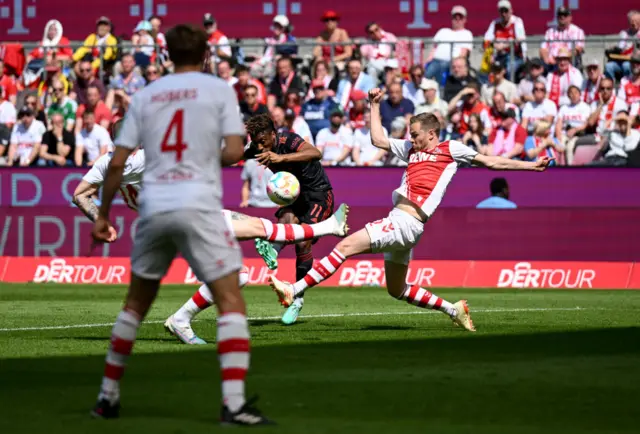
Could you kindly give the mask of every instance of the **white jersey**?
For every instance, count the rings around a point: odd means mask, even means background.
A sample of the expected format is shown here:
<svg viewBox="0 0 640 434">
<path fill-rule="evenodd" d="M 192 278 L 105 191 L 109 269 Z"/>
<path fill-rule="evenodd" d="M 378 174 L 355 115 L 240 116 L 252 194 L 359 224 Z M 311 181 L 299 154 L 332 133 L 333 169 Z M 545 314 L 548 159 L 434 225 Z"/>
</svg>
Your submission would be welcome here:
<svg viewBox="0 0 640 434">
<path fill-rule="evenodd" d="M 530 101 L 526 103 L 523 109 L 522 114 L 522 120 L 528 119 L 529 124 L 533 124 L 537 121 L 545 118 L 549 116 L 555 118 L 557 114 L 558 110 L 555 104 L 549 99 L 545 99 L 542 103 L 538 103 L 534 101 Z"/>
<path fill-rule="evenodd" d="M 145 165 L 145 159 L 144 150 L 138 150 L 130 155 L 126 161 L 120 191 L 128 207 L 134 210 L 138 209 L 137 197 L 142 185 L 143 176 Z M 112 153 L 108 153 L 98 158 L 90 170 L 82 179 L 92 185 L 102 186 L 105 180 L 108 167 L 112 157 Z"/>
<path fill-rule="evenodd" d="M 237 105 L 236 96 L 232 88 L 218 78 L 199 72 L 188 72 L 168 75 L 154 82 L 133 95 L 130 107 L 115 145 L 131 149 L 139 145 L 145 150 L 146 168 L 144 175 L 144 186 L 139 197 L 139 213 L 144 217 L 155 214 L 182 209 L 196 209 L 204 211 L 218 211 L 222 210 L 221 153 L 221 143 L 224 136 L 246 136 Z"/>
<path fill-rule="evenodd" d="M 585 43 L 585 35 L 583 30 L 579 27 L 571 23 L 567 28 L 560 30 L 557 26 L 551 27 L 545 32 L 545 41 L 541 44 L 541 48 L 549 50 L 550 55 L 555 58 L 562 47 L 572 51 L 574 47 L 574 42 L 576 47 L 580 47 L 584 49 Z"/>
<path fill-rule="evenodd" d="M 585 124 L 591 114 L 591 107 L 586 103 L 581 100 L 578 104 L 572 105 L 567 105 L 560 107 L 555 122 L 560 122 L 563 128 L 569 127 L 572 128 L 576 128 Z"/>
<path fill-rule="evenodd" d="M 90 132 L 83 128 L 76 137 L 76 146 L 82 146 L 87 154 L 87 159 L 90 161 L 96 161 L 100 156 L 102 149 L 106 147 L 107 151 L 112 151 L 112 146 L 113 144 L 109 132 L 103 127 L 97 124 L 95 124 Z"/>
<path fill-rule="evenodd" d="M 380 149 L 375 147 L 372 143 L 370 129 L 366 127 L 359 128 L 355 130 L 354 135 L 353 147 L 359 149 L 360 153 L 360 162 L 363 164 L 369 163 L 378 153 Z M 389 137 L 387 131 L 383 126 L 383 130 L 385 137 Z"/>
<path fill-rule="evenodd" d="M 389 139 L 391 152 L 399 158 L 408 164 L 402 179 L 402 185 L 393 192 L 393 200 L 396 205 L 402 196 L 420 207 L 426 217 L 430 217 L 435 211 L 442 199 L 447 187 L 457 170 L 458 163 L 465 163 L 470 164 L 477 154 L 477 152 L 458 141 L 451 140 L 440 143 L 432 150 L 415 151 L 410 141 L 394 139 Z"/>
<path fill-rule="evenodd" d="M 324 128 L 319 131 L 316 137 L 316 147 L 321 150 L 323 155 L 322 160 L 325 161 L 331 161 L 338 160 L 345 148 L 352 149 L 353 145 L 353 134 L 351 130 L 344 126 L 340 126 L 337 132 L 332 132 L 330 128 Z"/>
</svg>

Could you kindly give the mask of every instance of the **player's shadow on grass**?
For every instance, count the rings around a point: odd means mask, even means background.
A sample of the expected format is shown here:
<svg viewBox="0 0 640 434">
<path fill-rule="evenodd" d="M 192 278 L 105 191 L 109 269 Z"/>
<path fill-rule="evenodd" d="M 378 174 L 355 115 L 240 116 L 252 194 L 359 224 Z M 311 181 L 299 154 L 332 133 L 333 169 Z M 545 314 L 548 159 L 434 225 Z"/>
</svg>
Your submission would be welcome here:
<svg viewBox="0 0 640 434">
<path fill-rule="evenodd" d="M 248 392 L 261 394 L 260 408 L 267 414 L 287 424 L 287 420 L 308 421 L 304 433 L 327 433 L 322 421 L 375 421 L 386 423 L 419 420 L 427 432 L 428 424 L 443 421 L 452 424 L 461 423 L 480 428 L 462 432 L 493 432 L 480 430 L 501 424 L 514 427 L 526 426 L 544 432 L 556 432 L 570 426 L 574 432 L 593 430 L 616 432 L 636 429 L 637 386 L 640 382 L 640 327 L 566 332 L 512 335 L 489 335 L 462 333 L 453 337 L 415 340 L 383 340 L 330 343 L 270 344 L 252 347 Z M 35 430 L 39 423 L 49 433 L 87 433 L 86 414 L 97 394 L 105 357 L 101 355 L 0 360 L 0 407 L 6 411 L 0 426 L 15 426 L 21 429 L 0 429 L 4 432 L 45 432 Z M 162 421 L 185 420 L 215 424 L 218 412 L 219 382 L 216 346 L 211 344 L 200 351 L 183 351 L 177 347 L 166 353 L 137 353 L 132 357 L 123 382 L 123 417 L 150 422 L 158 418 Z M 109 431 L 123 434 L 116 425 Z"/>
</svg>

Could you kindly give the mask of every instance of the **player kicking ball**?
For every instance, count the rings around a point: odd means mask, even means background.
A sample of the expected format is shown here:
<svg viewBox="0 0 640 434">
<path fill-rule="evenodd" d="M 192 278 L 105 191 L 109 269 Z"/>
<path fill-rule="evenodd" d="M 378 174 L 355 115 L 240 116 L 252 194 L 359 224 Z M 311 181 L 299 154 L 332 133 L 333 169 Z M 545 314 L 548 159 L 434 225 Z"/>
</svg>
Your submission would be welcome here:
<svg viewBox="0 0 640 434">
<path fill-rule="evenodd" d="M 262 240 L 266 243 L 287 243 L 302 242 L 329 235 L 345 237 L 348 231 L 347 219 L 349 208 L 343 203 L 330 218 L 316 224 L 275 224 L 264 218 L 253 217 L 229 210 L 222 210 L 226 227 L 237 241 Z M 200 345 L 207 343 L 197 336 L 191 326 L 192 320 L 201 312 L 214 304 L 213 292 L 203 283 L 198 290 L 177 312 L 167 319 L 164 325 L 165 329 L 185 344 Z M 99 158 L 77 186 L 73 195 L 73 203 L 94 223 L 98 216 L 98 208 L 92 198 L 104 184 L 112 153 L 108 153 Z M 138 210 L 138 195 L 142 185 L 145 163 L 144 149 L 137 149 L 127 158 L 119 190 L 128 207 L 136 211 Z M 248 281 L 248 275 L 244 268 L 239 274 L 239 284 L 242 288 Z M 109 227 L 110 237 L 105 241 L 110 243 L 117 240 L 117 232 L 115 228 Z"/>
<path fill-rule="evenodd" d="M 346 258 L 365 253 L 384 253 L 386 282 L 388 292 L 391 296 L 422 308 L 438 310 L 446 314 L 457 324 L 469 331 L 475 331 L 466 300 L 462 300 L 453 304 L 418 286 L 406 283 L 406 277 L 413 247 L 418 243 L 423 232 L 424 225 L 433 214 L 441 201 L 448 185 L 456 172 L 459 163 L 469 163 L 495 170 L 517 170 L 544 171 L 552 160 L 545 156 L 534 162 L 526 162 L 508 159 L 502 157 L 482 155 L 457 141 L 439 142 L 440 124 L 436 116 L 424 113 L 410 118 L 410 140 L 389 139 L 384 134 L 381 122 L 380 106 L 384 91 L 375 88 L 368 93 L 371 104 L 371 138 L 374 146 L 392 153 L 408 164 L 400 187 L 393 192 L 394 208 L 386 218 L 367 224 L 364 228 L 350 235 L 339 243 L 329 255 L 314 265 L 304 278 L 292 284 L 270 277 L 271 285 L 284 307 L 291 305 L 297 297 L 302 296 L 307 288 L 317 285 L 334 274 Z"/>
</svg>

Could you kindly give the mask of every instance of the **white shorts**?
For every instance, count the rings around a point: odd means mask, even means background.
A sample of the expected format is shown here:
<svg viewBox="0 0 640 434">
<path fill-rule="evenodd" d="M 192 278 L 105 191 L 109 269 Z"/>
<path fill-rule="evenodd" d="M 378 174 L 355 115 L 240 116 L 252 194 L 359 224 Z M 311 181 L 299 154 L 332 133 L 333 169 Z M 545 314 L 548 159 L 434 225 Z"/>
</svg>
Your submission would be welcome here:
<svg viewBox="0 0 640 434">
<path fill-rule="evenodd" d="M 225 223 L 227 227 L 231 232 L 234 237 L 236 236 L 235 233 L 233 226 L 232 212 L 228 210 L 224 209 L 222 212 L 225 222 Z"/>
<path fill-rule="evenodd" d="M 385 261 L 407 265 L 409 264 L 411 257 L 412 249 L 418 242 L 424 230 L 424 223 L 404 211 L 394 208 L 387 217 L 367 224 L 365 227 L 371 239 L 371 248 L 374 253 L 384 252 Z"/>
<path fill-rule="evenodd" d="M 207 212 L 196 210 L 179 210 L 155 215 L 140 219 L 135 237 L 131 258 L 132 273 L 144 279 L 159 280 L 165 276 L 175 256 L 179 253 L 186 259 L 199 281 L 209 283 L 241 269 L 242 265 L 242 254 L 234 235 L 227 225 L 222 212 Z"/>
</svg>

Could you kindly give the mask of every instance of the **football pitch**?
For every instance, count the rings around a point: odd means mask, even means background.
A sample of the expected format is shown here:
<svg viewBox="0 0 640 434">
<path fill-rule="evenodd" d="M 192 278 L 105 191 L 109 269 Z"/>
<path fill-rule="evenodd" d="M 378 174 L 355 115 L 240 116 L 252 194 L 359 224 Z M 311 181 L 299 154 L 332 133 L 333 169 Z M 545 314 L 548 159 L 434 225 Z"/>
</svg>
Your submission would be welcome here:
<svg viewBox="0 0 640 434">
<path fill-rule="evenodd" d="M 452 302 L 467 297 L 478 333 L 469 333 L 455 327 L 443 313 L 426 311 L 392 299 L 382 288 L 319 288 L 309 291 L 299 324 L 287 328 L 278 322 L 283 311 L 272 292 L 263 286 L 244 289 L 251 319 L 252 364 L 248 380 L 248 395 L 259 394 L 258 407 L 279 426 L 257 429 L 261 432 L 294 433 L 435 433 L 637 433 L 640 396 L 640 292 L 624 291 L 467 290 L 447 289 L 433 291 Z M 141 328 L 122 385 L 121 420 L 93 420 L 88 416 L 98 392 L 112 322 L 121 308 L 125 287 L 27 284 L 0 286 L 0 433 L 117 433 L 211 433 L 225 430 L 217 425 L 220 398 L 214 310 L 201 314 L 193 329 L 211 345 L 187 347 L 165 333 L 161 322 L 194 293 L 196 286 L 164 286 L 145 324 Z"/>
</svg>

